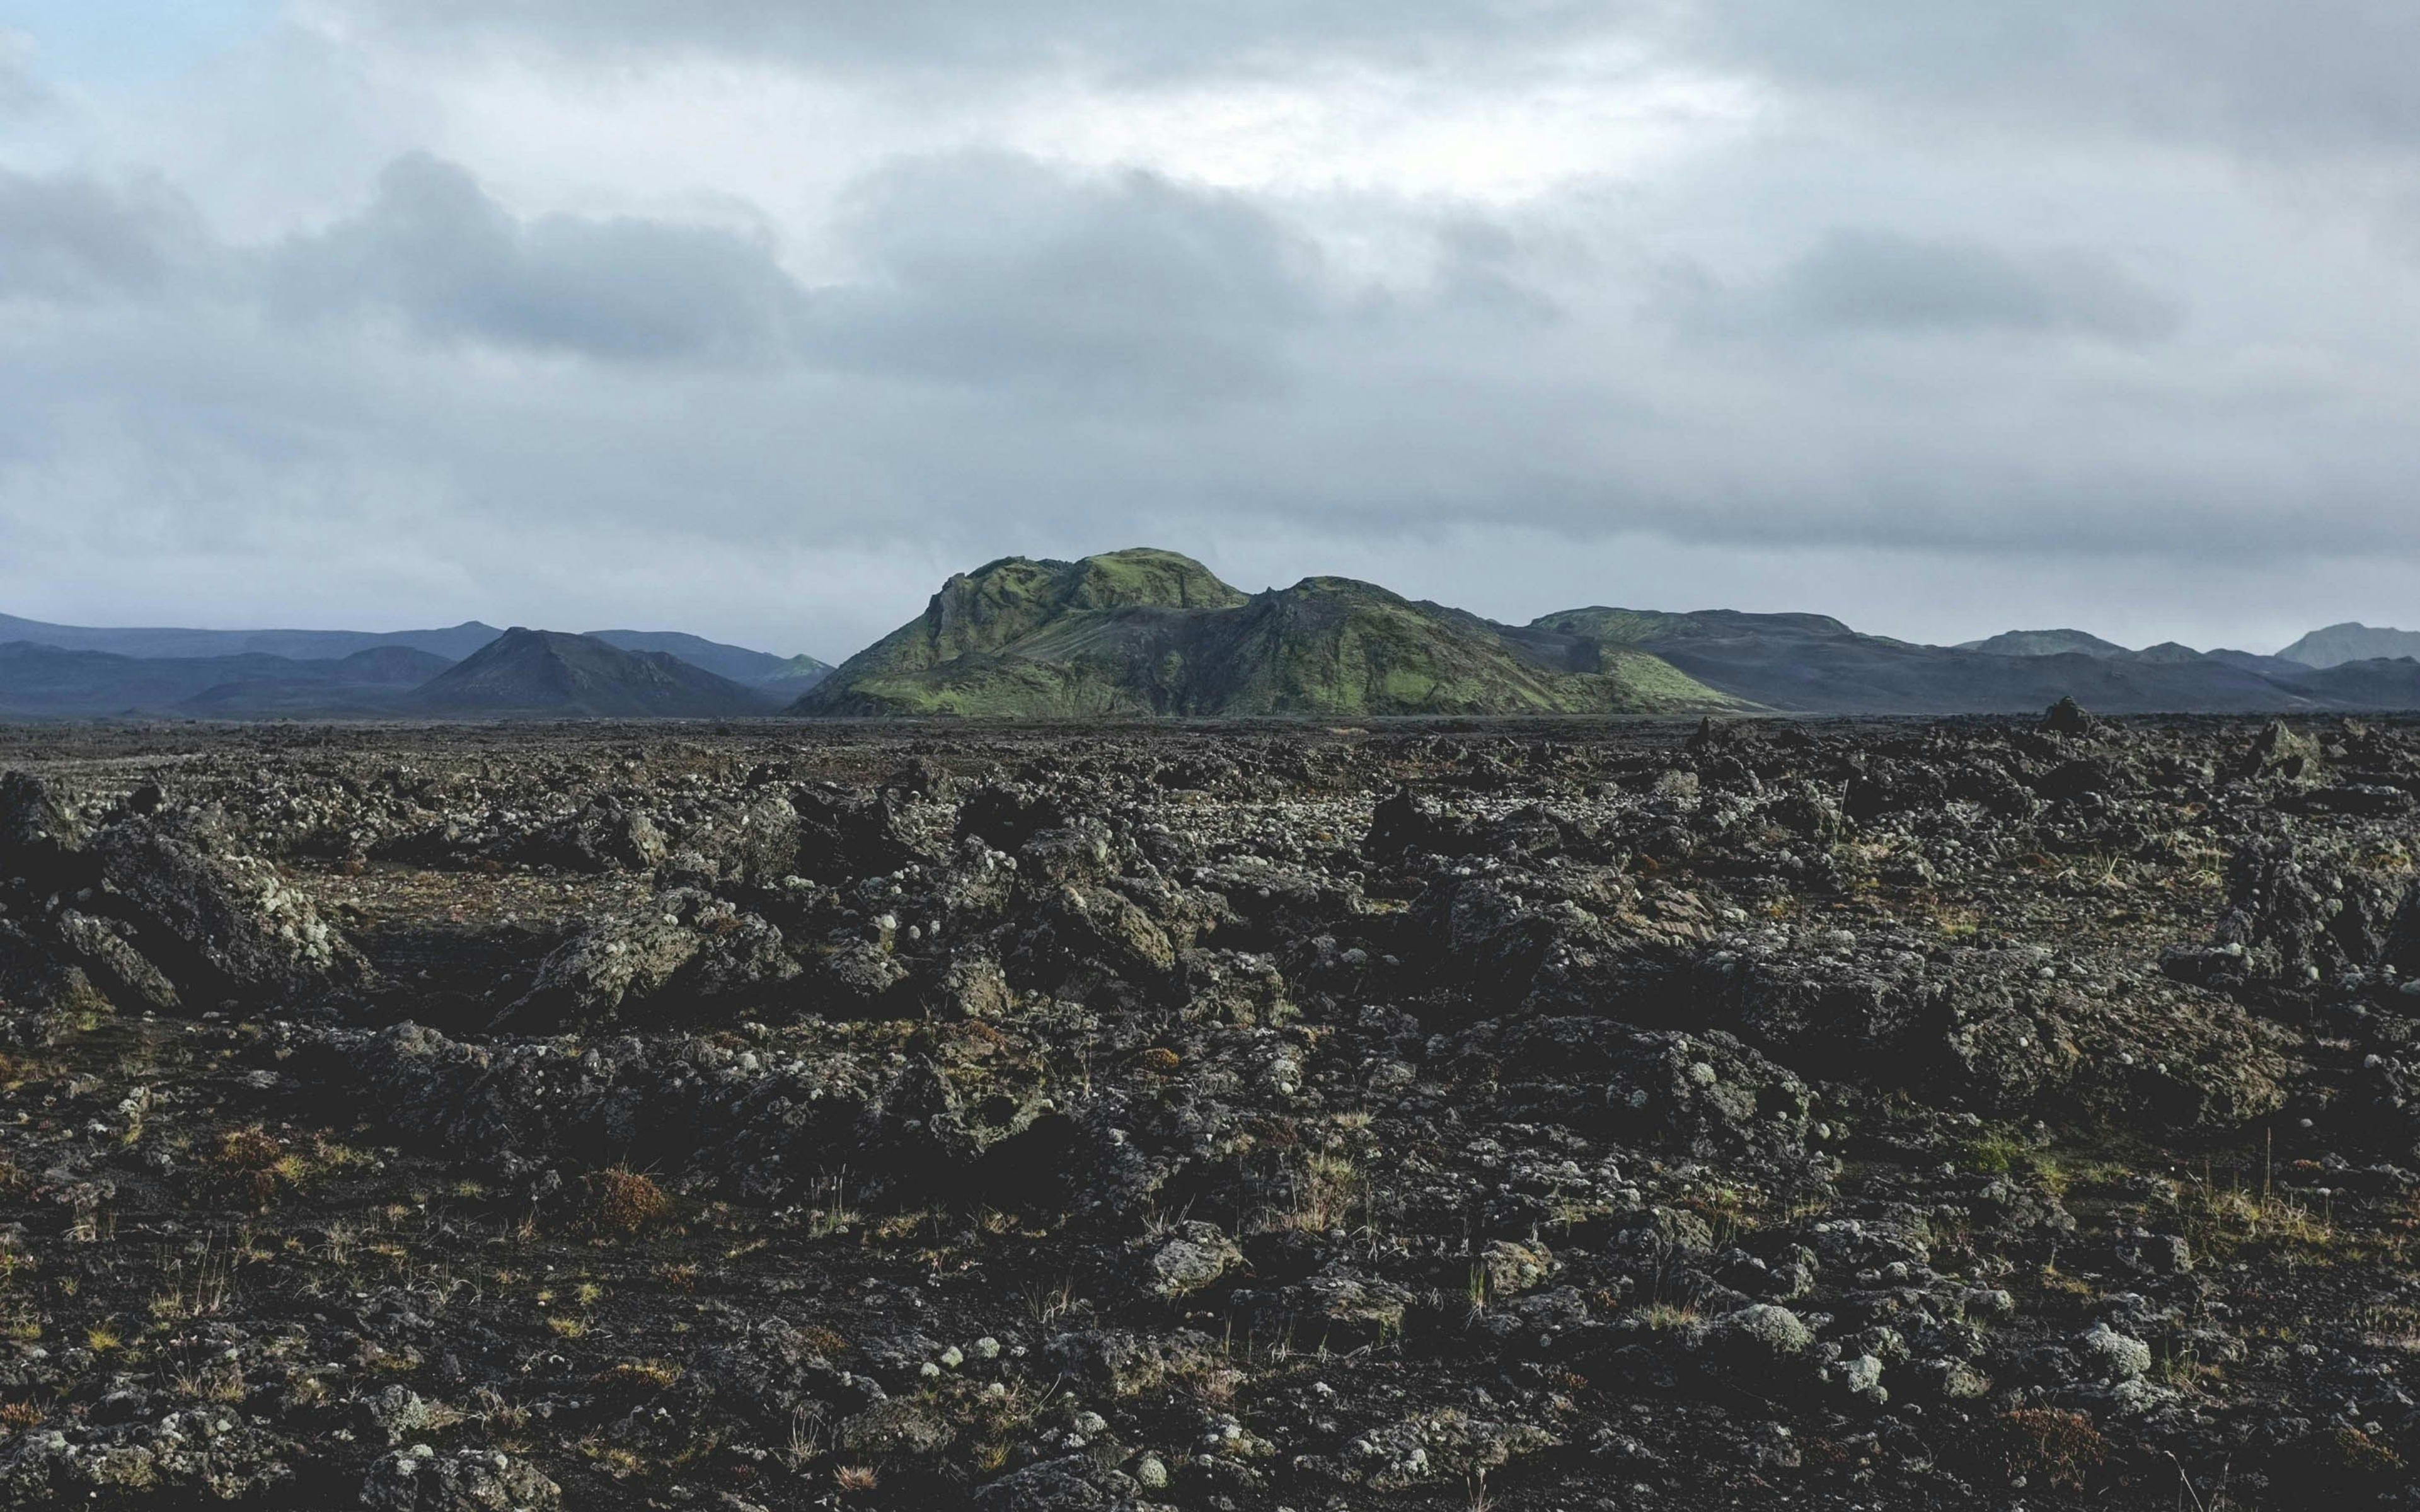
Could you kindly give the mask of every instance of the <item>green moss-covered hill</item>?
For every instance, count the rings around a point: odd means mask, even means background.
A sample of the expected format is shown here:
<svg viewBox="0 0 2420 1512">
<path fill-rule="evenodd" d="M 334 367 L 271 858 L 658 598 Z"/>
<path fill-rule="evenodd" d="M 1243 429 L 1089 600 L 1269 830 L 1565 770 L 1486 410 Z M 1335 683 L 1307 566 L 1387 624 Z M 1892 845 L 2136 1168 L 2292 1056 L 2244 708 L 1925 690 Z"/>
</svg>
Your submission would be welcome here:
<svg viewBox="0 0 2420 1512">
<path fill-rule="evenodd" d="M 1538 630 L 1512 628 L 1347 579 L 1313 577 L 1288 588 L 1248 596 L 1183 555 L 1143 548 L 1066 562 L 1007 558 L 949 579 L 920 617 L 847 661 L 793 707 L 805 715 L 947 715 L 1013 717 L 1627 713 L 1664 714 L 1742 706 L 1652 655 Z"/>
</svg>

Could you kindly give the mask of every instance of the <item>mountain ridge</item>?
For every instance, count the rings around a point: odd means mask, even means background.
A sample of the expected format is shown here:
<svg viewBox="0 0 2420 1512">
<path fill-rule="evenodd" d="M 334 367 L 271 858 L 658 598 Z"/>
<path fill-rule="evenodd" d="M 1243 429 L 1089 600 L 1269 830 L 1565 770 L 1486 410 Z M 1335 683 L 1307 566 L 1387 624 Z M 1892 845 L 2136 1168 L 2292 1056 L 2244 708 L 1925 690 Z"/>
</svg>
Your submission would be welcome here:
<svg viewBox="0 0 2420 1512">
<path fill-rule="evenodd" d="M 2071 628 L 2004 632 L 1983 640 L 1961 643 L 1949 649 L 2015 656 L 2033 656 L 2072 653 L 2100 656 L 2127 656 L 2134 655 L 2133 651 L 2084 631 Z"/>
<path fill-rule="evenodd" d="M 2319 706 L 2322 701 L 2236 663 L 2187 651 L 2186 659 L 2134 652 L 2104 642 L 2109 653 L 2078 651 L 2006 655 L 1966 647 L 1931 646 L 1865 634 L 1826 616 L 1752 614 L 1726 609 L 1668 616 L 1594 609 L 1546 616 L 1541 623 L 1571 624 L 1577 618 L 1601 615 L 1633 640 L 1704 683 L 1773 707 L 1797 713 L 1931 715 L 2028 712 L 2068 695 L 2108 713 L 2218 712 L 2288 712 Z"/>
<path fill-rule="evenodd" d="M 1653 658 L 1622 653 L 1583 671 L 1541 657 L 1492 622 L 1350 579 L 1316 576 L 1258 594 L 1244 594 L 1189 557 L 1140 547 L 1070 562 L 1007 557 L 949 579 L 920 615 L 845 663 L 790 710 L 802 715 L 1126 715 L 1673 713 L 1745 706 L 1678 675 Z"/>
<path fill-rule="evenodd" d="M 517 626 L 404 696 L 397 707 L 408 715 L 487 717 L 711 717 L 769 713 L 776 705 L 762 693 L 661 652 L 626 650 L 593 637 Z"/>
<path fill-rule="evenodd" d="M 590 637 L 623 650 L 664 653 L 725 679 L 749 686 L 783 685 L 793 690 L 800 690 L 830 673 L 831 666 L 809 656 L 783 656 L 681 632 L 617 629 L 584 632 Z"/>
<path fill-rule="evenodd" d="M 384 632 L 340 630 L 225 630 L 163 627 L 94 627 L 59 625 L 0 614 L 0 642 L 26 641 L 66 651 L 89 651 L 146 659 L 202 659 L 225 656 L 265 655 L 302 661 L 336 659 L 386 645 L 401 645 L 457 662 L 493 640 L 501 631 L 475 620 L 442 628 Z"/>
<path fill-rule="evenodd" d="M 0 717 L 184 715 L 214 718 L 417 717 L 720 717 L 741 714 L 1028 717 L 1555 714 L 1672 715 L 1718 710 L 1814 715 L 2023 713 L 2069 695 L 2105 713 L 2379 712 L 2420 708 L 2420 634 L 2349 622 L 2308 633 L 2275 656 L 2166 642 L 2133 650 L 2076 628 L 2011 631 L 1947 647 L 1863 633 L 1829 614 L 1587 608 L 1555 610 L 1517 625 L 1349 578 L 1320 574 L 1249 594 L 1181 552 L 1141 546 L 1068 561 L 1011 555 L 949 577 L 920 614 L 835 668 L 810 656 L 784 657 L 678 631 L 504 631 L 476 621 L 437 630 L 384 632 L 82 627 L 0 615 Z M 518 636 L 506 672 L 489 662 L 448 679 L 448 672 Z"/>
<path fill-rule="evenodd" d="M 2400 658 L 2420 655 L 2420 633 L 2387 627 L 2374 627 L 2355 622 L 2347 622 L 2309 632 L 2276 654 L 2279 657 L 2324 671 L 2346 662 Z"/>
<path fill-rule="evenodd" d="M 0 642 L 0 714 L 39 718 L 185 713 L 202 717 L 237 718 L 332 712 L 356 716 L 379 713 L 402 694 L 452 664 L 431 654 L 401 645 L 375 647 L 340 659 L 301 660 L 255 653 L 209 658 L 134 657 L 114 653 L 65 650 L 34 641 Z"/>
<path fill-rule="evenodd" d="M 1254 595 L 1231 588 L 1198 562 L 1159 548 L 1139 548 L 1070 562 L 1011 557 L 951 577 L 920 615 L 847 661 L 789 709 L 799 715 L 1023 717 L 1464 714 L 1668 714 L 1717 708 L 1810 715 L 2030 713 L 2070 695 L 2104 713 L 2284 713 L 2420 707 L 2420 685 L 2396 664 L 2364 661 L 2355 672 L 2319 680 L 2302 664 L 2239 652 L 2206 653 L 2171 641 L 2135 651 L 2080 630 L 2014 631 L 1961 646 L 1933 646 L 1860 632 L 1831 615 L 1717 609 L 1679 612 L 1597 606 L 1551 612 L 1517 626 L 1349 579 L 1316 576 Z"/>
</svg>

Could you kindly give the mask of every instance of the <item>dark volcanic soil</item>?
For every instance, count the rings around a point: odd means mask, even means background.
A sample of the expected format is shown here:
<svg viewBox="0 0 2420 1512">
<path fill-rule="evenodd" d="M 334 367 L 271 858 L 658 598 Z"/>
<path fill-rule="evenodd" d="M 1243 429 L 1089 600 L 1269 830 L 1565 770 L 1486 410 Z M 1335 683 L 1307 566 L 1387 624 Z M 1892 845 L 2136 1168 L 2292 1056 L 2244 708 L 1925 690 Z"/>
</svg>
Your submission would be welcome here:
<svg viewBox="0 0 2420 1512">
<path fill-rule="evenodd" d="M 1048 1509 L 2417 1506 L 2420 1219 L 2420 724 L 2085 720 L 1682 727 L 1591 724 L 1111 729 L 819 726 L 0 731 L 0 1507 Z"/>
</svg>

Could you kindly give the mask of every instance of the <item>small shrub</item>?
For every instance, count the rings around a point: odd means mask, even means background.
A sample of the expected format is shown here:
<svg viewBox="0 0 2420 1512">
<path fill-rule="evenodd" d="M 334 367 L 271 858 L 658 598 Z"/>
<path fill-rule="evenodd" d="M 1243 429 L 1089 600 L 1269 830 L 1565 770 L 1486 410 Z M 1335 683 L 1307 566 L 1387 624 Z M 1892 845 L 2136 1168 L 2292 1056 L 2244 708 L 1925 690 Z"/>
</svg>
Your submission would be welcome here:
<svg viewBox="0 0 2420 1512">
<path fill-rule="evenodd" d="M 1279 1216 L 1279 1226 L 1320 1233 L 1348 1225 L 1356 1207 L 1366 1208 L 1368 1196 L 1367 1180 L 1350 1155 L 1342 1151 L 1320 1151 L 1310 1154 L 1292 1174 L 1292 1202 L 1289 1211 Z"/>
<path fill-rule="evenodd" d="M 1656 1302 L 1650 1304 L 1642 1313 L 1642 1320 L 1650 1330 L 1659 1333 L 1671 1332 L 1687 1328 L 1699 1319 L 1698 1310 L 1693 1306 Z"/>
<path fill-rule="evenodd" d="M 628 1237 L 662 1223 L 672 1210 L 672 1198 L 653 1178 L 624 1166 L 614 1166 L 597 1174 L 592 1180 L 592 1215 L 597 1227 L 608 1232 Z"/>
<path fill-rule="evenodd" d="M 798 1342 L 804 1348 L 828 1359 L 836 1358 L 845 1353 L 851 1348 L 848 1340 L 831 1329 L 818 1324 L 809 1323 L 800 1325 L 797 1332 Z"/>
<path fill-rule="evenodd" d="M 274 1197 L 289 1156 L 286 1145 L 257 1125 L 225 1132 L 204 1162 L 222 1185 L 256 1206 L 266 1207 Z"/>
<path fill-rule="evenodd" d="M 1963 1164 L 1972 1171 L 1987 1175 L 2005 1175 L 2021 1171 L 2030 1163 L 2031 1149 L 2024 1141 L 2004 1131 L 1993 1131 L 1968 1142 L 1963 1150 Z"/>
<path fill-rule="evenodd" d="M 207 1182 L 263 1209 L 271 1205 L 281 1192 L 302 1188 L 331 1172 L 365 1162 L 361 1151 L 317 1137 L 299 1147 L 270 1134 L 258 1124 L 225 1132 L 199 1161 Z"/>
<path fill-rule="evenodd" d="M 2037 1477 L 2052 1488 L 2081 1494 L 2090 1474 L 2106 1461 L 2110 1453 L 2109 1440 L 2081 1412 L 2046 1408 L 2029 1408 L 2009 1411 L 2000 1419 L 2009 1473 Z"/>
<path fill-rule="evenodd" d="M 2335 1462 L 2325 1468 L 2340 1473 L 2341 1477 L 2352 1483 L 2382 1480 L 2402 1471 L 2404 1461 L 2396 1450 L 2351 1426 L 2340 1426 L 2329 1437 L 2327 1454 Z"/>
</svg>

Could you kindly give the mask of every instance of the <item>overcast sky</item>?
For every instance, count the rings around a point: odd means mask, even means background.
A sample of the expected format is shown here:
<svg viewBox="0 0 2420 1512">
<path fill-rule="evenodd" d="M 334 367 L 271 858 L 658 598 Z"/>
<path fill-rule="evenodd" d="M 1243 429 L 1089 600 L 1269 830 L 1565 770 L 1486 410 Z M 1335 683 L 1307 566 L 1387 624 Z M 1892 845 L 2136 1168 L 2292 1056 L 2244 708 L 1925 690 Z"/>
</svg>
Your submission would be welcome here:
<svg viewBox="0 0 2420 1512">
<path fill-rule="evenodd" d="M 1168 545 L 1249 590 L 1336 571 L 1515 621 L 1573 605 L 1817 610 L 1914 640 L 2072 624 L 2120 640 L 2272 648 L 2342 619 L 2420 626 L 2420 8 L 2407 0 L 0 0 L 0 610 L 65 622 L 399 627 L 478 618 L 562 628 L 672 627 L 836 659 L 917 611 L 942 576 L 992 558 Z"/>
</svg>

